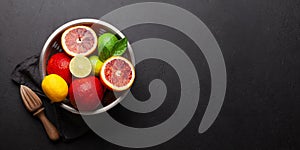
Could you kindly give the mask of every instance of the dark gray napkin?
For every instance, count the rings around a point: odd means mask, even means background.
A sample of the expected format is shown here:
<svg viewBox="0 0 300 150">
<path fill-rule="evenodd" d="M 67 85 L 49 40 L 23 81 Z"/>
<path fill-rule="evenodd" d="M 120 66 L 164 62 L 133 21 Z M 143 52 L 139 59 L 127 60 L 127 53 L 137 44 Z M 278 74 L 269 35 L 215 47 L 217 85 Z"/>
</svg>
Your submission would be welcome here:
<svg viewBox="0 0 300 150">
<path fill-rule="evenodd" d="M 26 59 L 22 62 L 16 66 L 11 75 L 11 79 L 19 85 L 25 85 L 29 87 L 38 94 L 42 101 L 45 108 L 45 112 L 50 121 L 55 124 L 61 136 L 64 141 L 68 141 L 79 137 L 89 131 L 88 127 L 83 120 L 80 115 L 74 114 L 63 109 L 57 104 L 51 104 L 49 99 L 45 96 L 42 90 L 40 85 L 42 80 L 39 71 L 39 55 L 35 55 Z"/>
</svg>

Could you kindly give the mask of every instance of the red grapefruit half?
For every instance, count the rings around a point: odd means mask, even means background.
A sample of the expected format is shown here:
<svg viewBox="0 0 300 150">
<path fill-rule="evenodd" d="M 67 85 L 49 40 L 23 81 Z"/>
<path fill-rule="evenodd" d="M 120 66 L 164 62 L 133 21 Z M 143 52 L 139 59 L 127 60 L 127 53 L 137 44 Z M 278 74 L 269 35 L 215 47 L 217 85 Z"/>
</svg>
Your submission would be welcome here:
<svg viewBox="0 0 300 150">
<path fill-rule="evenodd" d="M 135 78 L 135 71 L 133 66 L 130 61 L 123 57 L 119 56 L 113 56 L 106 60 L 101 68 L 100 73 L 100 78 L 103 84 L 109 89 L 115 91 L 123 91 L 129 89 L 133 83 Z"/>
<path fill-rule="evenodd" d="M 83 26 L 75 26 L 66 30 L 62 35 L 61 39 L 61 43 L 63 48 L 66 53 L 72 56 L 75 56 L 79 54 L 85 56 L 86 56 L 92 53 L 96 50 L 97 44 L 97 36 L 93 29 L 89 28 L 91 27 Z"/>
</svg>

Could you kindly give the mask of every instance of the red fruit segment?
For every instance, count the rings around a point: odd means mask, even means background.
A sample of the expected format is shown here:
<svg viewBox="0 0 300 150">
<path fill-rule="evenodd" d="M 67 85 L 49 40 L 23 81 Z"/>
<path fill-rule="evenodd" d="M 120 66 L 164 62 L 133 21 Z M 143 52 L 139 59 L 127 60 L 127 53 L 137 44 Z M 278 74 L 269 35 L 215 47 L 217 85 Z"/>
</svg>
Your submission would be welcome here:
<svg viewBox="0 0 300 150">
<path fill-rule="evenodd" d="M 104 89 L 99 79 L 94 76 L 90 76 L 90 77 L 75 79 L 71 84 L 69 88 L 69 97 L 70 101 L 73 106 L 74 107 L 81 111 L 90 111 L 94 110 L 99 106 L 104 94 Z"/>
<path fill-rule="evenodd" d="M 76 26 L 66 30 L 62 35 L 61 40 L 62 46 L 66 53 L 67 53 L 72 56 L 79 54 L 86 56 L 90 54 L 94 51 L 95 51 L 97 44 L 97 36 L 95 32 L 89 27 L 85 26 Z"/>
<path fill-rule="evenodd" d="M 132 72 L 130 66 L 125 61 L 118 59 L 114 59 L 106 64 L 106 66 L 104 70 L 105 78 L 112 84 L 118 87 L 120 87 L 124 86 L 128 84 L 132 78 Z"/>
<path fill-rule="evenodd" d="M 72 76 L 69 70 L 69 64 L 71 60 L 69 56 L 64 53 L 57 53 L 53 55 L 52 55 L 48 61 L 46 71 L 47 69 L 47 74 L 56 74 L 60 76 L 69 84 L 71 83 L 72 77 Z"/>
<path fill-rule="evenodd" d="M 119 56 L 113 56 L 105 61 L 101 69 L 100 74 L 101 81 L 110 89 L 116 91 L 123 91 L 129 88 L 130 88 L 133 83 L 135 76 L 135 71 L 133 66 L 126 58 Z"/>
</svg>

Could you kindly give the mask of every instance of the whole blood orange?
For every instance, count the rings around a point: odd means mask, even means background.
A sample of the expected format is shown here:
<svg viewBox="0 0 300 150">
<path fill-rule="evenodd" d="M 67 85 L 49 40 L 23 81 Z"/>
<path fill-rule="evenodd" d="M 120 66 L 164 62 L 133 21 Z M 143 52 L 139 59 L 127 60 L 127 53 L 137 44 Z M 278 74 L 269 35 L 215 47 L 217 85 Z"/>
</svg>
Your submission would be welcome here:
<svg viewBox="0 0 300 150">
<path fill-rule="evenodd" d="M 117 91 L 123 91 L 131 87 L 135 78 L 135 71 L 133 66 L 130 61 L 129 62 L 126 58 L 119 56 L 115 56 L 111 57 L 104 62 L 102 67 L 100 71 L 100 76 L 101 80 L 105 86 L 107 86 L 110 90 Z"/>
<path fill-rule="evenodd" d="M 91 27 L 83 26 L 75 26 L 66 30 L 62 35 L 61 39 L 61 43 L 63 48 L 66 53 L 72 56 L 79 54 L 86 56 L 90 54 L 96 50 L 97 44 L 97 36 L 93 29 L 89 28 Z"/>
<path fill-rule="evenodd" d="M 99 80 L 99 79 L 94 76 L 90 76 L 85 78 L 80 78 L 73 80 L 69 88 L 69 98 L 72 105 L 76 108 L 81 111 L 90 111 L 94 110 L 99 106 L 104 94 L 104 88 Z"/>
<path fill-rule="evenodd" d="M 52 55 L 48 61 L 47 64 L 47 69 L 46 67 L 47 74 L 56 74 L 60 76 L 69 84 L 71 83 L 72 77 L 71 73 L 69 69 L 69 64 L 71 60 L 71 59 L 67 54 L 63 53 L 55 53 L 57 54 Z"/>
</svg>

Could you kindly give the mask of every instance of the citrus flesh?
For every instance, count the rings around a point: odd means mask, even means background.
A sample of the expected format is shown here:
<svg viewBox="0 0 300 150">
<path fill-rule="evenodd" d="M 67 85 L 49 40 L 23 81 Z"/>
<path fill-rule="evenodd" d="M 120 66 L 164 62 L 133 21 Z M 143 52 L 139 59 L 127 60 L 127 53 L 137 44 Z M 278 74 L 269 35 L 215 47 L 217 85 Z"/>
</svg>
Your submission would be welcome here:
<svg viewBox="0 0 300 150">
<path fill-rule="evenodd" d="M 90 74 L 92 70 L 92 66 L 88 58 L 82 55 L 78 55 L 74 57 L 73 57 L 70 62 L 69 69 L 70 67 L 70 73 L 71 71 L 72 75 L 78 78 L 82 78 L 86 77 Z"/>
<path fill-rule="evenodd" d="M 97 36 L 93 29 L 89 28 L 91 27 L 83 26 L 75 26 L 66 30 L 62 35 L 61 39 L 61 43 L 63 48 L 66 53 L 72 56 L 75 56 L 79 54 L 86 56 L 92 53 L 96 50 L 97 44 Z"/>
<path fill-rule="evenodd" d="M 119 56 L 114 56 L 112 57 L 111 57 L 104 62 L 100 72 L 100 78 L 104 85 L 108 87 L 110 90 L 117 91 L 122 91 L 126 90 L 131 87 L 135 78 L 135 71 L 133 66 L 130 61 L 129 62 L 126 58 Z"/>
</svg>

